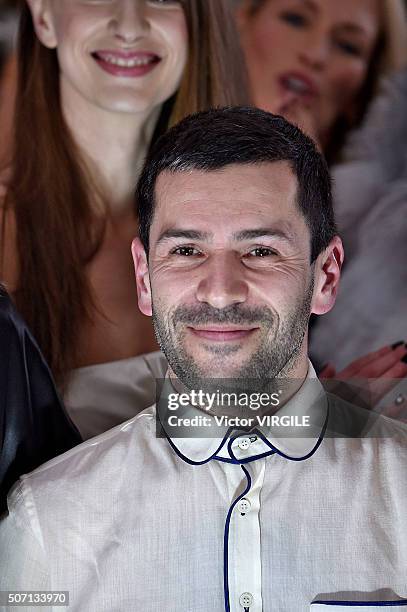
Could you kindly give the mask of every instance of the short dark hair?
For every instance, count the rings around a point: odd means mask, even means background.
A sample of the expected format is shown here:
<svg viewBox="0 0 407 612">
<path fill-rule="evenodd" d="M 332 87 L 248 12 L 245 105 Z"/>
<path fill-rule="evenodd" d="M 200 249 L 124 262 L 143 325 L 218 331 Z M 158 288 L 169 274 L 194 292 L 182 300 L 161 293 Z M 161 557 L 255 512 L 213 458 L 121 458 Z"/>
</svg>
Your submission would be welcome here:
<svg viewBox="0 0 407 612">
<path fill-rule="evenodd" d="M 285 119 L 256 108 L 242 107 L 228 107 L 201 112 L 186 118 L 158 139 L 150 151 L 139 180 L 136 193 L 138 208 L 140 238 L 147 253 L 149 249 L 149 235 L 154 213 L 155 199 L 155 187 L 158 176 L 164 171 L 177 173 L 194 170 L 213 171 L 234 164 L 255 164 L 265 162 L 288 161 L 298 181 L 297 204 L 304 216 L 311 233 L 311 259 L 312 263 L 328 245 L 337 232 L 334 218 L 329 171 L 324 157 L 317 149 L 313 141 Z"/>
</svg>

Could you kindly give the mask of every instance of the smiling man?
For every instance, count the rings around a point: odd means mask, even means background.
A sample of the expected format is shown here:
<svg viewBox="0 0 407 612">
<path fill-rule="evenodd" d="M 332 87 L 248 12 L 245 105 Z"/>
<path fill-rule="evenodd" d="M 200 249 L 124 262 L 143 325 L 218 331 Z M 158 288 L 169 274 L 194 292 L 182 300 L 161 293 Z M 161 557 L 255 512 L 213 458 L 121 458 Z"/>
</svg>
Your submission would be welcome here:
<svg viewBox="0 0 407 612">
<path fill-rule="evenodd" d="M 274 142 L 262 143 L 250 132 L 251 122 L 256 126 L 256 117 L 248 113 L 245 117 L 248 133 L 240 135 L 253 146 L 244 155 L 245 142 L 227 146 L 229 139 L 236 138 L 234 125 L 223 125 L 223 115 L 207 116 L 208 129 L 213 121 L 219 126 L 224 145 L 210 135 L 201 152 L 197 146 L 201 137 L 192 132 L 189 144 L 191 154 L 179 154 L 176 146 L 157 177 L 155 195 L 144 190 L 153 188 L 154 175 L 145 174 L 141 182 L 139 196 L 142 224 L 142 240 L 134 241 L 133 252 L 136 263 L 140 308 L 147 315 L 153 314 L 155 327 L 161 346 L 176 374 L 182 381 L 190 383 L 192 377 L 245 377 L 268 378 L 282 375 L 303 378 L 308 370 L 306 333 L 311 312 L 322 314 L 333 306 L 343 254 L 341 242 L 335 231 L 327 171 L 322 159 L 305 138 L 296 152 L 285 138 L 299 134 L 280 120 L 276 120 L 276 127 L 285 127 L 289 134 L 275 132 Z M 144 226 L 144 219 L 152 220 L 151 228 Z M 305 166 L 315 164 L 314 174 Z M 180 148 L 185 146 L 181 136 Z M 299 190 L 297 172 L 301 181 Z"/>
<path fill-rule="evenodd" d="M 9 516 L 0 523 L 0 590 L 69 591 L 71 611 L 210 612 L 300 612 L 320 610 L 406 610 L 407 530 L 404 515 L 407 499 L 407 429 L 384 418 L 368 423 L 361 412 L 324 392 L 307 357 L 307 332 L 310 313 L 323 314 L 333 307 L 344 253 L 335 229 L 327 167 L 311 141 L 283 119 L 253 108 L 211 110 L 185 120 L 157 142 L 147 161 L 138 186 L 140 237 L 133 244 L 139 306 L 143 313 L 153 317 L 156 334 L 170 366 L 158 407 L 169 387 L 167 407 L 184 428 L 197 426 L 192 434 L 179 437 L 159 415 L 164 436 L 157 436 L 157 407 L 151 407 L 123 425 L 85 443 L 21 479 L 9 497 Z M 250 389 L 270 390 L 294 380 L 289 395 L 270 394 L 273 421 L 219 426 L 216 406 L 224 381 L 252 380 Z M 198 386 L 204 381 L 219 381 L 220 390 L 207 397 Z M 309 419 L 312 425 L 305 434 L 298 427 Z M 291 432 L 281 435 L 276 419 Z M 256 406 L 265 393 L 255 393 Z"/>
</svg>

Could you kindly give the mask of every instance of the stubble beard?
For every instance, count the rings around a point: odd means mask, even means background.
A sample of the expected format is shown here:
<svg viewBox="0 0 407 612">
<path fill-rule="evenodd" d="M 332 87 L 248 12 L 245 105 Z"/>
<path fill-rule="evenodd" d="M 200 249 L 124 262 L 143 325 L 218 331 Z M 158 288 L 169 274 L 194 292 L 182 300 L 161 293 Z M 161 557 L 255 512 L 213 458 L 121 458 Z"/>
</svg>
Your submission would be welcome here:
<svg viewBox="0 0 407 612">
<path fill-rule="evenodd" d="M 313 278 L 306 291 L 297 302 L 294 308 L 283 319 L 267 307 L 248 307 L 238 304 L 229 306 L 223 309 L 216 309 L 204 303 L 193 307 L 180 306 L 174 312 L 169 327 L 163 314 L 166 310 L 159 302 L 154 305 L 153 312 L 154 329 L 158 343 L 172 370 L 180 381 L 190 389 L 201 388 L 203 380 L 225 378 L 249 381 L 269 381 L 269 387 L 273 379 L 287 378 L 294 369 L 300 355 L 303 341 L 308 329 L 313 288 Z M 185 326 L 211 324 L 254 324 L 260 327 L 262 338 L 257 351 L 244 361 L 234 373 L 226 375 L 221 372 L 226 359 L 241 350 L 241 344 L 226 345 L 220 344 L 207 344 L 208 360 L 204 368 L 195 362 L 193 355 L 184 347 Z M 177 334 L 171 331 L 177 329 L 182 322 L 184 330 Z"/>
</svg>

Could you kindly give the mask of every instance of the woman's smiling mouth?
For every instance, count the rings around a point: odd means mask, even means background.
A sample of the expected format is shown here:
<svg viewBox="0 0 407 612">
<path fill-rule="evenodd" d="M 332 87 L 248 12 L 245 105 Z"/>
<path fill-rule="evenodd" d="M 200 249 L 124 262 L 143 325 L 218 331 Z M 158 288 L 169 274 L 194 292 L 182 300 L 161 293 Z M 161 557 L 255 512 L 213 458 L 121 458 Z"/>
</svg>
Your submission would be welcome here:
<svg viewBox="0 0 407 612">
<path fill-rule="evenodd" d="M 100 50 L 92 53 L 92 57 L 96 60 L 97 64 L 106 72 L 115 76 L 126 77 L 136 77 L 143 76 L 149 73 L 158 65 L 161 60 L 159 56 L 151 52 L 137 51 L 129 52 L 113 50 Z"/>
</svg>

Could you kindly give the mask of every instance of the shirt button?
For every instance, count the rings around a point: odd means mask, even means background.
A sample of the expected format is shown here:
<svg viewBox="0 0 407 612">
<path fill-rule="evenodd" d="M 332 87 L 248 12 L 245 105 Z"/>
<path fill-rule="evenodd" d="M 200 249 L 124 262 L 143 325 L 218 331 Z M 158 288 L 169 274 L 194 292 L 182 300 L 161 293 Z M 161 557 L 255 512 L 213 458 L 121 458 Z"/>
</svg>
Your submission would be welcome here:
<svg viewBox="0 0 407 612">
<path fill-rule="evenodd" d="M 243 498 L 238 502 L 237 507 L 239 512 L 243 515 L 247 514 L 250 510 L 251 508 L 251 504 L 249 500 L 245 498 Z"/>
<path fill-rule="evenodd" d="M 395 404 L 397 405 L 401 405 L 405 400 L 405 398 L 403 394 L 399 394 L 396 398 L 395 400 Z"/>
<path fill-rule="evenodd" d="M 250 606 L 252 606 L 254 598 L 253 597 L 251 593 L 245 592 L 246 593 L 242 593 L 239 599 L 239 601 L 240 605 L 244 608 L 250 608 Z"/>
<path fill-rule="evenodd" d="M 241 450 L 245 450 L 244 451 L 249 449 L 251 443 L 250 438 L 246 437 L 242 437 L 244 438 L 240 438 L 238 442 L 238 446 Z"/>
</svg>

